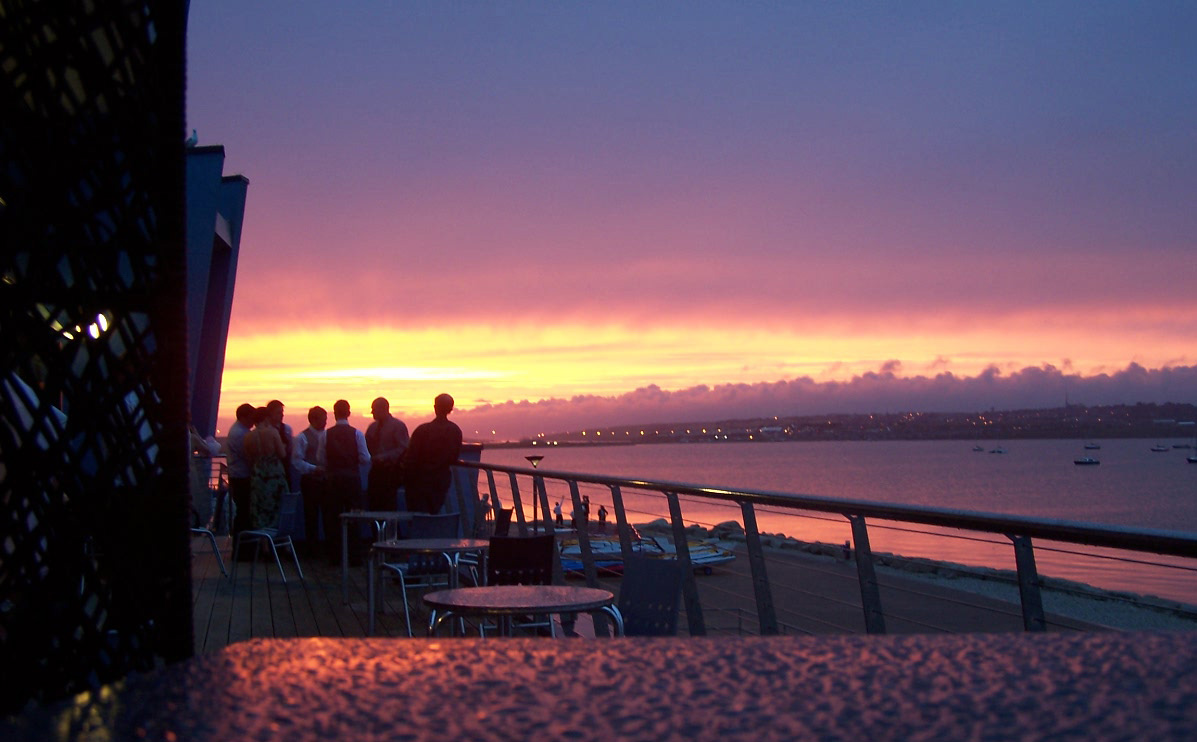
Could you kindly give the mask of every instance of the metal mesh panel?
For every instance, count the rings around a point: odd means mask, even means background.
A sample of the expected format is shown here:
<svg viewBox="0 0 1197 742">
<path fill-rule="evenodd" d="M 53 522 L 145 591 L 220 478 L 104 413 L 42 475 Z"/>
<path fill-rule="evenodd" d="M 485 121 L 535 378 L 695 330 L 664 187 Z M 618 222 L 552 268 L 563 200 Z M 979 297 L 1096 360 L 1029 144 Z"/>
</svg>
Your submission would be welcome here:
<svg viewBox="0 0 1197 742">
<path fill-rule="evenodd" d="M 184 8 L 181 2 L 47 2 L 0 0 L 0 482 L 0 694 L 0 713 L 18 710 L 27 700 L 50 700 L 192 653 L 187 522 L 186 380 L 183 230 L 183 68 Z"/>
</svg>

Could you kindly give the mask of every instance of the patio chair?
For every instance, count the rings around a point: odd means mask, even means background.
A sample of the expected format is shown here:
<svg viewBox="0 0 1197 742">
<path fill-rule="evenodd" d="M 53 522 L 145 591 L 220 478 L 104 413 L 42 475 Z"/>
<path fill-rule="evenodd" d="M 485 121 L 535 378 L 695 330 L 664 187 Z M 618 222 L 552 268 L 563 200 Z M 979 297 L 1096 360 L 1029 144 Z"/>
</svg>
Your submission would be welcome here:
<svg viewBox="0 0 1197 742">
<path fill-rule="evenodd" d="M 487 583 L 494 585 L 551 585 L 553 572 L 553 561 L 555 554 L 555 537 L 552 533 L 527 537 L 495 536 L 491 538 L 487 561 Z"/>
<path fill-rule="evenodd" d="M 409 590 L 448 586 L 450 571 L 458 569 L 458 560 L 445 554 L 435 555 L 412 554 L 404 562 L 381 562 L 380 568 L 392 572 L 400 582 L 406 624 L 409 638 L 413 636 L 410 615 L 410 606 L 407 594 Z M 432 538 L 453 538 L 458 536 L 459 513 L 437 515 L 415 514 L 409 522 L 400 524 L 400 537 L 409 539 Z"/>
<path fill-rule="evenodd" d="M 191 536 L 206 536 L 209 541 L 213 554 L 216 556 L 222 576 L 228 577 L 229 575 L 224 562 L 214 532 L 208 528 L 195 526 L 190 529 Z"/>
<path fill-rule="evenodd" d="M 208 459 L 198 459 L 192 461 L 192 480 L 190 488 L 191 506 L 191 518 L 192 522 L 190 532 L 193 537 L 200 536 L 205 536 L 218 562 L 219 567 L 223 576 L 229 576 L 212 527 L 212 520 L 210 513 L 213 495 L 207 484 L 207 478 L 201 475 L 205 467 L 209 468 Z"/>
<path fill-rule="evenodd" d="M 495 536 L 491 538 L 487 558 L 487 585 L 548 585 L 552 583 L 556 544 L 554 535 L 551 533 L 528 537 Z M 551 636 L 555 636 L 555 629 L 549 616 L 539 617 L 512 622 L 513 628 L 548 628 Z M 484 624 L 480 626 L 480 632 L 484 634 L 488 626 Z"/>
<path fill-rule="evenodd" d="M 300 495 L 296 491 L 282 494 L 276 527 L 245 530 L 237 534 L 234 543 L 232 581 L 236 581 L 239 551 L 246 541 L 255 542 L 260 553 L 263 544 L 268 545 L 280 572 L 284 585 L 287 580 L 278 552 L 280 548 L 290 550 L 300 579 L 304 577 L 291 536 L 297 531 L 302 516 L 299 510 Z M 251 563 L 251 578 L 256 561 L 256 557 Z"/>
<path fill-rule="evenodd" d="M 653 558 L 636 554 L 625 561 L 617 606 L 623 618 L 625 636 L 672 636 L 676 634 L 682 581 L 682 570 L 677 560 Z"/>
</svg>

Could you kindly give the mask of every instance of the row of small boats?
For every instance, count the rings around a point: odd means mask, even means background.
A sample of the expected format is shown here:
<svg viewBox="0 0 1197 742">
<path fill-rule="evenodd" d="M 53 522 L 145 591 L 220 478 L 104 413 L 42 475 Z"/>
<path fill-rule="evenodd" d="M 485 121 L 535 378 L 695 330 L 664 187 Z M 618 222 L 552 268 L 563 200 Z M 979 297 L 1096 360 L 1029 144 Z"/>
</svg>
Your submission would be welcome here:
<svg viewBox="0 0 1197 742">
<path fill-rule="evenodd" d="M 721 546 L 715 540 L 702 538 L 689 538 L 686 543 L 693 569 L 710 574 L 713 567 L 731 562 L 736 558 L 734 552 Z M 597 569 L 601 572 L 612 573 L 621 573 L 623 569 L 623 553 L 618 536 L 611 534 L 590 534 L 589 539 L 590 548 Z M 672 541 L 662 536 L 643 536 L 633 531 L 631 544 L 633 553 L 656 559 L 677 559 L 677 549 Z M 561 541 L 561 554 L 563 570 L 567 573 L 581 573 L 584 567 L 580 542 L 576 536 L 570 536 Z"/>
<path fill-rule="evenodd" d="M 1150 450 L 1157 453 L 1168 452 L 1174 449 L 1190 449 L 1194 447 L 1187 444 L 1175 444 L 1170 446 L 1161 442 L 1152 446 Z M 1074 460 L 1074 464 L 1079 465 L 1096 465 L 1101 464 L 1099 460 L 1090 456 L 1087 456 Z M 1087 450 L 1099 450 L 1101 446 L 1095 443 L 1087 443 L 1083 446 Z M 1197 464 L 1197 455 L 1189 455 L 1186 460 L 1189 463 Z"/>
<path fill-rule="evenodd" d="M 1166 444 L 1156 444 L 1151 447 L 1151 452 L 1165 452 L 1175 449 L 1189 449 L 1194 447 L 1187 444 L 1177 444 L 1170 446 Z M 1091 466 L 1100 464 L 1100 460 L 1089 455 L 1074 459 L 1074 464 L 1080 466 Z M 1094 443 L 1085 443 L 1083 447 L 1086 451 L 1101 450 L 1100 444 Z M 989 453 L 998 454 L 1008 453 L 1005 448 L 999 446 L 989 450 Z M 1197 455 L 1191 455 L 1186 458 L 1188 463 L 1197 464 Z M 972 450 L 976 452 L 983 452 L 987 449 L 980 445 L 975 445 Z"/>
</svg>

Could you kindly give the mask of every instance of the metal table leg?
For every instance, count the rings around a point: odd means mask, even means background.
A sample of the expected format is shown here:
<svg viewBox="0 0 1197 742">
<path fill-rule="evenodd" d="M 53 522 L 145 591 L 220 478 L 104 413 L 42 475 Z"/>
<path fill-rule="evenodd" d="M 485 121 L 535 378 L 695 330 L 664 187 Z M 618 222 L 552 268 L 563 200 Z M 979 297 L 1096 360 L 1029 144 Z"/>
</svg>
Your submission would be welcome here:
<svg viewBox="0 0 1197 742">
<path fill-rule="evenodd" d="M 349 571 L 348 544 L 348 520 L 341 517 L 342 544 L 341 555 L 343 604 L 349 604 L 349 591 L 348 587 Z"/>
</svg>

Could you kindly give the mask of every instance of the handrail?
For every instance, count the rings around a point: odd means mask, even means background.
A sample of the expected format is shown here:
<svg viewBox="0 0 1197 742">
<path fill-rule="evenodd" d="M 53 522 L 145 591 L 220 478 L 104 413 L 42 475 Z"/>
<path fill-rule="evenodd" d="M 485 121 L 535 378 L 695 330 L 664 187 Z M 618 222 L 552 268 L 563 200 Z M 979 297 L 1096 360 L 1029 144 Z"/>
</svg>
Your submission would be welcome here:
<svg viewBox="0 0 1197 742">
<path fill-rule="evenodd" d="M 1010 515 L 967 510 L 909 505 L 758 490 L 720 488 L 694 484 L 531 469 L 504 465 L 460 461 L 458 466 L 567 481 L 670 492 L 735 502 L 832 513 L 846 516 L 857 515 L 867 518 L 958 528 L 1004 535 L 1015 533 L 1035 538 L 1197 559 L 1197 534 L 1178 531 L 1093 524 L 1084 522 Z"/>
<path fill-rule="evenodd" d="M 762 635 L 779 632 L 755 517 L 757 505 L 838 514 L 848 519 L 854 536 L 858 578 L 867 632 L 886 632 L 867 533 L 867 520 L 874 519 L 952 528 L 1001 535 L 1011 541 L 1015 554 L 1024 627 L 1028 631 L 1042 631 L 1046 627 L 1032 540 L 1037 539 L 1197 559 L 1197 534 L 1166 530 L 1113 526 L 1063 520 L 768 491 L 704 486 L 695 484 L 546 470 L 460 460 L 455 466 L 486 471 L 492 500 L 497 501 L 494 473 L 508 474 L 521 531 L 526 528 L 516 476 L 532 477 L 534 498 L 539 498 L 543 512 L 549 513 L 545 479 L 568 483 L 576 512 L 581 510 L 578 483 L 610 487 L 622 542 L 627 552 L 627 524 L 622 501 L 621 488 L 661 492 L 666 496 L 678 557 L 685 566 L 690 560 L 678 498 L 679 494 L 735 503 L 741 507 Z M 684 595 L 691 633 L 704 633 L 703 621 L 691 570 L 685 570 Z M 590 546 L 585 527 L 578 534 L 584 564 L 590 560 Z M 595 580 L 591 563 L 585 570 L 588 581 Z"/>
<path fill-rule="evenodd" d="M 1129 528 L 1053 518 L 1041 518 L 917 505 L 905 505 L 868 500 L 839 499 L 816 494 L 799 494 L 705 486 L 692 483 L 620 478 L 598 474 L 584 474 L 461 461 L 456 466 L 567 481 L 587 482 L 593 485 L 628 487 L 683 494 L 728 501 L 785 507 L 792 510 L 810 510 L 835 513 L 842 516 L 857 515 L 868 518 L 979 531 L 1001 535 L 1018 534 L 1040 539 L 1153 553 L 1197 559 L 1197 535 L 1180 531 L 1145 528 Z"/>
</svg>

